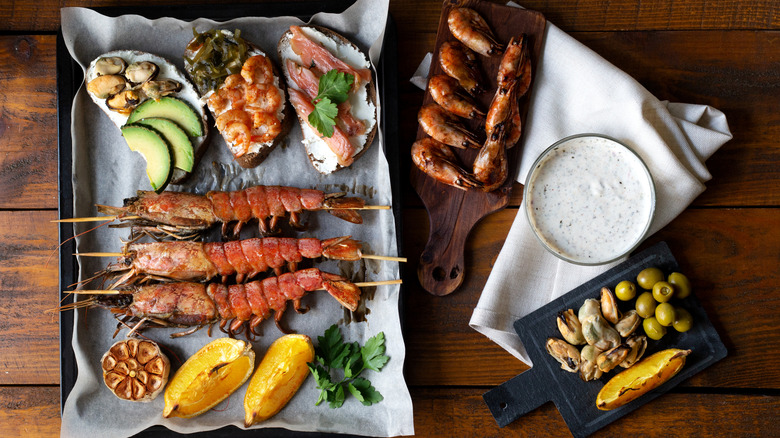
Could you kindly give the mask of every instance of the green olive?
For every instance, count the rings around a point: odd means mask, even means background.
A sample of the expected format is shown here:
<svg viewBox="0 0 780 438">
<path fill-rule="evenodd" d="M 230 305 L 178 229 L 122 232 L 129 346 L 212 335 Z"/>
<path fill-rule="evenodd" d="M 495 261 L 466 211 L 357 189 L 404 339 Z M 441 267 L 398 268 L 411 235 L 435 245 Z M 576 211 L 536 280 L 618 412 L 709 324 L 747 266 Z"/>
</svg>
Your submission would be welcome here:
<svg viewBox="0 0 780 438">
<path fill-rule="evenodd" d="M 627 301 L 633 299 L 636 295 L 636 286 L 632 281 L 624 280 L 617 284 L 615 291 L 617 298 L 623 301 Z"/>
<path fill-rule="evenodd" d="M 676 272 L 674 272 L 669 275 L 667 282 L 673 285 L 675 291 L 674 294 L 676 298 L 683 299 L 690 295 L 691 289 L 691 285 L 689 279 L 683 274 Z"/>
<path fill-rule="evenodd" d="M 673 323 L 673 328 L 679 332 L 684 332 L 689 331 L 693 323 L 693 316 L 685 309 L 679 307 L 675 309 L 675 319 Z"/>
<path fill-rule="evenodd" d="M 666 281 L 659 281 L 653 286 L 652 291 L 652 295 L 656 301 L 660 303 L 664 303 L 670 300 L 674 294 L 674 287 Z"/>
<path fill-rule="evenodd" d="M 675 308 L 669 303 L 661 303 L 656 307 L 655 312 L 655 317 L 660 324 L 667 327 L 672 325 L 675 320 Z"/>
<path fill-rule="evenodd" d="M 643 288 L 648 290 L 652 289 L 655 284 L 656 283 L 665 279 L 664 275 L 662 271 L 658 268 L 654 267 L 650 267 L 643 270 L 638 274 L 637 278 L 637 282 L 639 286 Z"/>
<path fill-rule="evenodd" d="M 639 315 L 643 318 L 647 318 L 654 315 L 657 304 L 656 300 L 653 297 L 652 293 L 648 292 L 644 292 L 637 298 L 636 303 L 636 310 Z"/>
<path fill-rule="evenodd" d="M 662 325 L 659 322 L 655 317 L 645 318 L 643 322 L 643 327 L 645 332 L 647 336 L 654 340 L 660 340 L 666 333 L 667 329 Z"/>
</svg>

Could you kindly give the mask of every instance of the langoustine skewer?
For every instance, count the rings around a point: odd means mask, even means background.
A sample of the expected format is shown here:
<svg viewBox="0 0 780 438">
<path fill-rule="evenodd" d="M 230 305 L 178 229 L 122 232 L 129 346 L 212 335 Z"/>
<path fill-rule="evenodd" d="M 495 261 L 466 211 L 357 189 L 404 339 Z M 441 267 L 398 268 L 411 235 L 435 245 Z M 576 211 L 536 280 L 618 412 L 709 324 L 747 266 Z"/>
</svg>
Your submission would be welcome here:
<svg viewBox="0 0 780 438">
<path fill-rule="evenodd" d="M 207 242 L 171 241 L 143 243 L 132 243 L 126 246 L 118 262 L 110 265 L 100 275 L 112 282 L 109 288 L 114 289 L 130 286 L 147 280 L 208 281 L 218 277 L 225 283 L 228 277 L 235 275 L 235 282 L 241 283 L 271 269 L 278 275 L 282 275 L 284 266 L 291 272 L 296 271 L 298 263 L 306 259 L 323 257 L 336 260 L 355 261 L 362 258 L 361 243 L 347 236 L 322 240 L 311 238 L 279 238 L 275 237 L 255 238 L 226 242 Z"/>
<path fill-rule="evenodd" d="M 190 193 L 165 191 L 159 194 L 149 191 L 139 191 L 136 197 L 125 199 L 123 207 L 98 205 L 98 212 L 115 216 L 123 222 L 122 226 L 129 226 L 157 237 L 166 236 L 182 239 L 193 238 L 218 223 L 222 223 L 222 234 L 228 236 L 229 224 L 234 223 L 232 235 L 237 236 L 243 225 L 253 219 L 257 219 L 260 232 L 265 235 L 276 229 L 280 219 L 288 215 L 292 227 L 303 228 L 300 218 L 300 212 L 324 210 L 341 219 L 358 224 L 362 223 L 362 217 L 354 209 L 365 208 L 365 200 L 354 197 L 344 197 L 344 193 L 330 194 L 317 190 L 277 186 L 255 186 L 231 192 L 211 191 L 204 196 Z M 126 216 L 133 219 L 123 220 Z"/>
<path fill-rule="evenodd" d="M 262 321 L 272 316 L 280 329 L 279 323 L 287 307 L 287 302 L 292 301 L 297 312 L 301 313 L 300 301 L 306 292 L 324 289 L 343 306 L 352 311 L 357 310 L 361 292 L 360 287 L 341 276 L 325 272 L 315 268 L 310 268 L 243 284 L 227 285 L 218 282 L 206 284 L 190 282 L 163 283 L 142 286 L 114 295 L 100 295 L 78 303 L 75 307 L 90 307 L 94 305 L 110 309 L 122 323 L 150 324 L 161 327 L 194 327 L 188 331 L 173 336 L 181 336 L 189 334 L 203 327 L 219 322 L 219 328 L 231 336 L 242 333 L 245 328 L 247 338 L 259 335 L 257 329 Z"/>
</svg>

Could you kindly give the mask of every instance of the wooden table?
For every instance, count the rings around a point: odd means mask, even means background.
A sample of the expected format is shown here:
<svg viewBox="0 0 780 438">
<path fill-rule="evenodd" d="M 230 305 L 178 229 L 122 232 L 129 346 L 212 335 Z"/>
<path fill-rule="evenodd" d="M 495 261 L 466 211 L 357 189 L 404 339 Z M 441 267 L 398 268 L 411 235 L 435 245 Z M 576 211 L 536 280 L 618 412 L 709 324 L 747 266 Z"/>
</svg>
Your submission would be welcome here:
<svg viewBox="0 0 780 438">
<path fill-rule="evenodd" d="M 706 162 L 713 176 L 706 189 L 684 213 L 644 244 L 667 240 L 730 352 L 727 358 L 596 434 L 602 437 L 620 434 L 698 436 L 777 436 L 780 422 L 780 371 L 776 356 L 780 338 L 780 114 L 780 4 L 772 0 L 713 2 L 694 0 L 636 2 L 631 0 L 560 2 L 529 0 L 523 6 L 540 11 L 551 21 L 637 79 L 660 99 L 713 105 L 725 113 L 735 137 Z M 43 312 L 58 306 L 57 257 L 48 260 L 57 243 L 57 227 L 49 221 L 57 217 L 57 97 L 55 59 L 60 6 L 146 5 L 156 2 L 132 0 L 22 1 L 7 0 L 0 5 L 0 291 L 0 436 L 56 436 L 60 429 L 58 332 L 57 315 Z M 567 436 L 567 427 L 550 402 L 502 430 L 497 427 L 480 395 L 528 368 L 467 324 L 520 203 L 520 185 L 516 185 L 510 206 L 479 223 L 468 241 L 465 280 L 460 290 L 446 297 L 434 297 L 422 290 L 416 280 L 415 263 L 409 263 L 403 273 L 407 283 L 404 312 L 407 349 L 407 380 L 414 402 L 416 431 L 419 436 Z M 408 151 L 416 131 L 416 112 L 423 94 L 407 81 L 426 52 L 433 47 L 441 4 L 438 0 L 393 0 L 390 7 L 398 30 L 401 147 Z M 427 238 L 427 214 L 408 183 L 408 161 L 402 163 L 404 255 L 416 261 Z M 160 4 L 187 3 L 183 0 L 159 0 Z"/>
</svg>

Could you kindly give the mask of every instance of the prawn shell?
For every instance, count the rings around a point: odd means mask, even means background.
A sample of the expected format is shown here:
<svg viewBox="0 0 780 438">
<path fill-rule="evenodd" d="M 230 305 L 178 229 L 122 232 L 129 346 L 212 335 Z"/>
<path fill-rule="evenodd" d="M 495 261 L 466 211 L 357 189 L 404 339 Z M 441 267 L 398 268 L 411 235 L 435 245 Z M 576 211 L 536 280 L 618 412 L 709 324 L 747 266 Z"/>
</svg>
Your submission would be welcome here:
<svg viewBox="0 0 780 438">
<path fill-rule="evenodd" d="M 279 74 L 279 70 L 272 58 L 251 42 L 245 40 L 248 48 L 248 57 L 259 55 L 265 56 L 271 64 L 273 71 L 273 75 L 277 79 L 274 84 L 281 91 L 282 97 L 281 109 L 277 114 L 281 116 L 281 130 L 272 141 L 261 143 L 250 141 L 249 150 L 248 152 L 238 157 L 234 157 L 235 161 L 243 168 L 253 168 L 259 166 L 268 156 L 283 140 L 287 135 L 292 126 L 292 121 L 291 110 L 287 98 L 286 86 Z M 210 112 L 216 120 L 218 115 L 213 107 L 209 102 L 209 97 L 215 92 L 209 91 L 201 95 L 201 100 L 206 102 Z M 229 39 L 235 38 L 232 32 L 222 29 L 218 30 Z M 190 79 L 192 78 L 192 67 L 189 63 L 185 62 L 185 69 Z M 185 59 L 194 57 L 195 53 L 187 48 L 184 54 Z M 236 144 L 223 137 L 224 142 L 231 146 Z M 196 37 L 188 43 L 188 47 L 197 37 Z"/>
<path fill-rule="evenodd" d="M 352 104 L 353 108 L 358 104 L 364 106 L 362 110 L 367 113 L 372 112 L 371 120 L 359 117 L 368 126 L 364 134 L 349 136 L 350 142 L 356 147 L 357 151 L 352 157 L 353 162 L 365 154 L 373 144 L 378 128 L 377 115 L 378 111 L 377 92 L 375 82 L 372 74 L 371 80 L 362 85 L 366 90 L 353 93 L 348 101 Z M 341 170 L 344 166 L 335 162 L 335 154 L 328 149 L 322 141 L 306 133 L 312 133 L 305 121 L 298 116 L 308 159 L 313 167 L 322 174 L 329 174 Z M 347 38 L 330 29 L 320 26 L 308 25 L 299 27 L 309 36 L 314 35 L 328 40 L 339 48 L 339 52 L 349 50 L 360 54 L 368 68 L 372 67 L 369 59 L 361 49 Z M 288 58 L 300 64 L 300 57 L 292 51 L 291 44 L 293 33 L 288 29 L 282 36 L 277 45 L 277 50 L 288 87 L 298 89 L 297 85 L 292 81 L 285 65 Z M 355 67 L 354 62 L 340 58 L 355 68 L 365 68 L 363 67 Z M 360 99 L 358 93 L 365 93 L 365 99 Z"/>
</svg>

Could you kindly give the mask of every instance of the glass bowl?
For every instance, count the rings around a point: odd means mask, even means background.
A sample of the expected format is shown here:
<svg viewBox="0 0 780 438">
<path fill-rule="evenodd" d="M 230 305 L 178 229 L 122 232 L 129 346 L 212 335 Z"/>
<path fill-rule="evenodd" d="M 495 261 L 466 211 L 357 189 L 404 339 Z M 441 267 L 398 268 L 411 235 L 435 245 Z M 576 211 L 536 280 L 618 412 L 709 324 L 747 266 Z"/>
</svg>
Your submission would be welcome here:
<svg viewBox="0 0 780 438">
<path fill-rule="evenodd" d="M 630 148 L 616 139 L 604 135 L 588 133 L 567 137 L 554 143 L 537 158 L 528 174 L 524 190 L 525 212 L 532 229 L 543 246 L 554 255 L 570 263 L 582 265 L 601 265 L 624 258 L 644 240 L 652 223 L 655 207 L 655 188 L 651 174 L 642 159 Z"/>
</svg>

